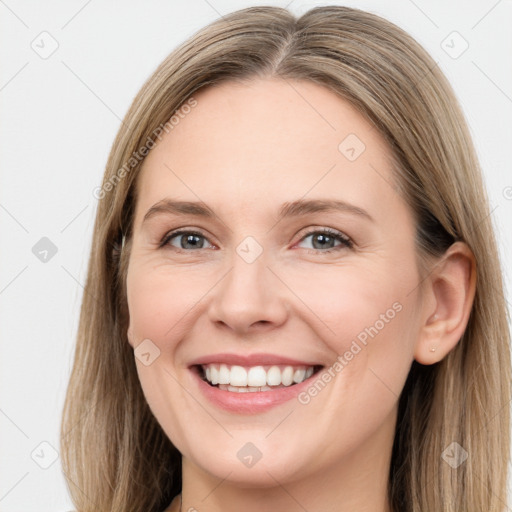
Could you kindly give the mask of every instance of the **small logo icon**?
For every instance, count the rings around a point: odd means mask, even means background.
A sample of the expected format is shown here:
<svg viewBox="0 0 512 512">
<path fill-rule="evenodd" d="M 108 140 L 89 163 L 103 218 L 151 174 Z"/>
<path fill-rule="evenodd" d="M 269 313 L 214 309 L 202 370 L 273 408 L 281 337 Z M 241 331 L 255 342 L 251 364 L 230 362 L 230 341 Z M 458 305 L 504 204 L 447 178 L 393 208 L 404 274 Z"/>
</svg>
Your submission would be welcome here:
<svg viewBox="0 0 512 512">
<path fill-rule="evenodd" d="M 149 339 L 145 339 L 138 345 L 134 351 L 135 356 L 146 366 L 151 365 L 160 355 L 160 350 L 156 344 Z"/>
<path fill-rule="evenodd" d="M 242 259 L 248 263 L 252 263 L 262 254 L 263 250 L 262 246 L 251 236 L 248 236 L 237 246 L 236 251 Z"/>
<path fill-rule="evenodd" d="M 460 466 L 468 457 L 468 453 L 460 444 L 456 442 L 452 442 L 442 453 L 442 457 L 445 462 L 450 465 L 454 469 Z"/>
<path fill-rule="evenodd" d="M 46 441 L 42 441 L 31 453 L 31 457 L 37 465 L 43 469 L 48 469 L 58 458 L 58 453 L 56 449 L 49 443 Z"/>
<path fill-rule="evenodd" d="M 252 442 L 247 442 L 237 453 L 237 457 L 243 464 L 249 468 L 252 468 L 262 457 L 262 453 Z"/>
<path fill-rule="evenodd" d="M 59 44 L 55 38 L 47 31 L 42 31 L 31 43 L 31 48 L 37 53 L 39 57 L 45 60 L 49 58 L 58 48 Z"/>
<path fill-rule="evenodd" d="M 57 247 L 50 239 L 46 237 L 42 237 L 32 248 L 32 253 L 43 263 L 49 262 L 58 251 Z"/>
<path fill-rule="evenodd" d="M 365 151 L 366 147 L 360 138 L 355 135 L 356 134 L 351 133 L 339 144 L 338 149 L 347 159 L 352 162 L 354 161 Z"/>
<path fill-rule="evenodd" d="M 452 31 L 441 43 L 441 47 L 452 59 L 456 59 L 460 57 L 468 48 L 469 44 L 465 38 L 457 31 Z"/>
</svg>

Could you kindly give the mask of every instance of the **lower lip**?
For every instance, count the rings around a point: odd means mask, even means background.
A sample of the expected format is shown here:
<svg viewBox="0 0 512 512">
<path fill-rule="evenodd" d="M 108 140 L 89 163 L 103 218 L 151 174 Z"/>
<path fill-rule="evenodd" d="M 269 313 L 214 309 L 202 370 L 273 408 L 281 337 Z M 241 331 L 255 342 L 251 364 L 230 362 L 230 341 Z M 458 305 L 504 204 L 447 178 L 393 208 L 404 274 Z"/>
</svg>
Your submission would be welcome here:
<svg viewBox="0 0 512 512">
<path fill-rule="evenodd" d="M 297 395 L 311 385 L 312 381 L 318 377 L 319 371 L 301 383 L 268 391 L 258 392 L 233 392 L 219 389 L 218 387 L 212 386 L 202 379 L 196 371 L 191 370 L 200 390 L 208 400 L 218 407 L 233 413 L 252 414 L 256 414 L 261 413 L 297 397 Z"/>
</svg>

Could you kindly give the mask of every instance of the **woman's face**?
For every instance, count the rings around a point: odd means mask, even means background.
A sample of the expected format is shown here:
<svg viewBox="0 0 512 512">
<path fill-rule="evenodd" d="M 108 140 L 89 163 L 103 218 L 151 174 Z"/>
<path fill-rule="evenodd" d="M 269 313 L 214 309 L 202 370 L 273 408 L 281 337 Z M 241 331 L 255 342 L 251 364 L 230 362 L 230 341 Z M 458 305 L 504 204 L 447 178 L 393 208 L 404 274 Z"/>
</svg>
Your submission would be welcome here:
<svg viewBox="0 0 512 512">
<path fill-rule="evenodd" d="M 197 103 L 147 155 L 139 181 L 127 285 L 130 320 L 128 338 L 135 351 L 138 374 L 144 394 L 155 417 L 190 466 L 214 476 L 251 485 L 276 485 L 328 470 L 349 471 L 355 461 L 369 468 L 381 465 L 384 470 L 393 440 L 398 399 L 410 367 L 422 317 L 413 216 L 394 186 L 389 150 L 379 133 L 353 107 L 328 90 L 312 83 L 260 79 L 245 85 L 227 83 L 200 91 L 195 97 Z"/>
</svg>

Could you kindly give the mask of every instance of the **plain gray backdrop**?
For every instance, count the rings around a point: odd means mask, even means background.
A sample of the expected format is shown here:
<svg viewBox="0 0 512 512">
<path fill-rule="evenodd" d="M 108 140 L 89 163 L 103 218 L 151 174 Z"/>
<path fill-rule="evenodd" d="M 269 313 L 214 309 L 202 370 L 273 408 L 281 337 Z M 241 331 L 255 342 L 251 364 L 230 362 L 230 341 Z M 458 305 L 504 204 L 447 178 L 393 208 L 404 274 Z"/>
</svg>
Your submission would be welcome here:
<svg viewBox="0 0 512 512">
<path fill-rule="evenodd" d="M 109 150 L 122 119 L 136 93 L 153 70 L 180 43 L 217 17 L 260 2 L 224 0 L 150 1 L 77 0 L 36 2 L 32 1 L 0 0 L 0 145 L 1 151 L 0 218 L 1 233 L 0 296 L 1 320 L 0 397 L 0 512 L 64 511 L 73 509 L 61 471 L 58 435 L 63 402 L 71 366 L 97 201 L 92 192 L 100 183 Z M 476 145 L 491 202 L 492 218 L 497 230 L 507 286 L 510 290 L 512 267 L 512 174 L 511 170 L 512 122 L 512 4 L 511 0 L 433 1 L 421 0 L 326 2 L 287 1 L 262 2 L 266 5 L 287 6 L 298 15 L 317 5 L 340 4 L 366 9 L 393 21 L 414 36 L 430 53 L 451 82 L 462 105 Z"/>
</svg>

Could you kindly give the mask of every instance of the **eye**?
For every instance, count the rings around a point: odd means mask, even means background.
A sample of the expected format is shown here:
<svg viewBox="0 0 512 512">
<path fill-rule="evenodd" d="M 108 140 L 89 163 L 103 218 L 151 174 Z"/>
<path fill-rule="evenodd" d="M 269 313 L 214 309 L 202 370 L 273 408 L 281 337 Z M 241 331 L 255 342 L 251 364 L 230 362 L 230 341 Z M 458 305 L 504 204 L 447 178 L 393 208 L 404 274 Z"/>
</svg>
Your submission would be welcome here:
<svg viewBox="0 0 512 512">
<path fill-rule="evenodd" d="M 347 236 L 340 232 L 327 228 L 323 228 L 311 231 L 302 237 L 301 242 L 311 237 L 313 250 L 307 252 L 320 253 L 324 253 L 353 247 L 353 243 Z M 160 247 L 170 246 L 179 251 L 183 251 L 198 250 L 214 246 L 208 243 L 206 238 L 201 232 L 190 230 L 182 229 L 166 234 L 160 244 Z"/>
<path fill-rule="evenodd" d="M 317 253 L 319 252 L 324 253 L 353 247 L 353 243 L 347 236 L 340 232 L 327 228 L 323 228 L 308 232 L 301 240 L 301 242 L 312 236 L 312 246 L 314 250 L 309 252 Z M 335 245 L 337 241 L 339 245 Z"/>
<path fill-rule="evenodd" d="M 160 247 L 171 246 L 179 250 L 196 250 L 205 248 L 206 237 L 199 232 L 186 230 L 183 229 L 169 233 L 165 236 L 160 245 Z"/>
</svg>

